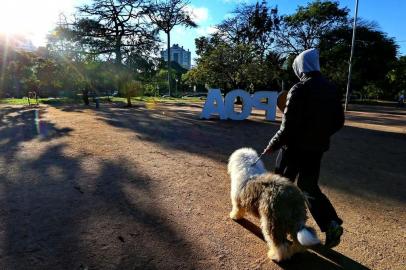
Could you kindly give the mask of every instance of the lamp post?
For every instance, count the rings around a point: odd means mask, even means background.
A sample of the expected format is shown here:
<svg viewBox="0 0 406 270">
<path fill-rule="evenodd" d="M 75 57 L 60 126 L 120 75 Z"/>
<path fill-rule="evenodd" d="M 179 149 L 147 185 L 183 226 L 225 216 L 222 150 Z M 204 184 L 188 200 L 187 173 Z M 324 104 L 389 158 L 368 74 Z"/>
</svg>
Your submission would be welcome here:
<svg viewBox="0 0 406 270">
<path fill-rule="evenodd" d="M 175 89 L 175 95 L 177 95 L 177 92 L 178 88 L 177 90 L 178 80 L 180 79 L 176 78 L 175 79 L 176 84 Z"/>
<path fill-rule="evenodd" d="M 351 82 L 352 64 L 352 62 L 354 51 L 355 40 L 357 23 L 358 10 L 358 6 L 359 0 L 356 0 L 355 9 L 355 15 L 353 23 L 353 28 L 352 41 L 350 58 L 349 65 L 349 69 L 347 85 L 345 103 L 345 111 L 347 111 L 348 102 L 350 86 Z"/>
</svg>

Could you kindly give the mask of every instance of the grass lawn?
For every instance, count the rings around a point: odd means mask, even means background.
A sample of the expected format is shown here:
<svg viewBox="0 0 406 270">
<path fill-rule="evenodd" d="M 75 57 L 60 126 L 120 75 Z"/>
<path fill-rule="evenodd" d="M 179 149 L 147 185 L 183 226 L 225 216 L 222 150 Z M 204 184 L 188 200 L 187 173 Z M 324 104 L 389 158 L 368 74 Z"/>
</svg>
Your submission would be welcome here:
<svg viewBox="0 0 406 270">
<path fill-rule="evenodd" d="M 41 104 L 68 104 L 80 102 L 79 101 L 71 98 L 62 97 L 64 98 L 39 98 L 38 101 Z M 0 104 L 19 105 L 28 105 L 28 99 L 26 98 L 6 98 L 4 99 L 0 99 Z M 31 99 L 31 104 L 35 104 L 35 99 Z"/>
<path fill-rule="evenodd" d="M 200 98 L 196 97 L 179 98 L 175 97 L 153 97 L 141 96 L 139 97 L 134 97 L 130 100 L 137 102 L 148 102 L 146 103 L 153 102 L 163 102 L 176 103 L 193 102 L 197 102 L 202 101 Z M 121 102 L 126 103 L 128 99 L 121 97 L 114 97 L 110 99 L 114 102 Z M 107 97 L 103 97 L 102 100 L 106 100 L 107 102 Z"/>
<path fill-rule="evenodd" d="M 200 98 L 196 97 L 181 98 L 169 97 L 153 97 L 141 96 L 139 97 L 133 97 L 131 102 L 144 102 L 149 103 L 153 102 L 166 103 L 180 103 L 197 102 L 202 101 Z M 39 101 L 40 104 L 72 104 L 76 103 L 78 104 L 83 101 L 80 99 L 75 99 L 64 97 L 60 98 L 40 98 Z M 0 104 L 19 105 L 28 105 L 28 98 L 6 98 L 4 99 L 0 99 Z M 128 99 L 120 97 L 111 97 L 110 100 L 117 103 L 126 103 Z M 108 102 L 108 97 L 100 97 L 101 102 Z M 35 100 L 31 100 L 31 104 L 35 104 Z M 92 101 L 91 97 L 89 101 Z"/>
<path fill-rule="evenodd" d="M 185 98 L 173 97 L 158 97 L 141 96 L 137 97 L 134 97 L 131 99 L 133 103 L 141 102 L 150 103 L 181 103 L 202 102 L 203 100 L 198 97 L 189 97 Z M 78 104 L 82 103 L 82 99 L 76 99 L 65 97 L 59 98 L 40 98 L 38 103 L 45 104 L 63 105 L 66 104 Z M 377 100 L 352 100 L 348 103 L 352 104 L 369 105 L 385 106 L 394 107 L 397 103 L 393 101 Z M 4 99 L 0 99 L 0 104 L 19 105 L 28 105 L 28 98 L 6 98 Z M 110 100 L 115 103 L 127 103 L 127 99 L 123 97 L 111 97 Z M 107 97 L 100 97 L 100 102 L 109 102 Z M 35 104 L 35 100 L 31 100 L 31 104 Z M 93 98 L 90 98 L 91 103 Z"/>
<path fill-rule="evenodd" d="M 24 105 L 28 104 L 28 100 L 25 98 L 17 99 L 19 98 L 7 98 L 3 99 L 0 99 L 0 104 L 18 105 Z"/>
<path fill-rule="evenodd" d="M 353 100 L 352 100 L 348 103 L 352 104 L 369 105 L 386 106 L 396 106 L 398 102 L 394 101 L 378 100 L 374 99 L 365 99 L 363 100 L 357 99 Z"/>
</svg>

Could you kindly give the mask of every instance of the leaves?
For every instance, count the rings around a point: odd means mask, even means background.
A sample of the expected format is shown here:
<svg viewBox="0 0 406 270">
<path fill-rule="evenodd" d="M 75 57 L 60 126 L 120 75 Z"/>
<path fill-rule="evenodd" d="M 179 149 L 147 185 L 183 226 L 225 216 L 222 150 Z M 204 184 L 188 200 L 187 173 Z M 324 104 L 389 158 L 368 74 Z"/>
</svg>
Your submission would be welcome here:
<svg viewBox="0 0 406 270">
<path fill-rule="evenodd" d="M 384 96 L 392 99 L 393 93 L 393 88 L 388 86 L 387 75 L 397 61 L 397 47 L 394 40 L 388 37 L 382 32 L 372 25 L 361 21 L 357 29 L 357 36 L 354 51 L 352 83 L 352 89 L 359 91 L 363 91 L 365 85 L 373 85 L 385 90 Z M 349 25 L 343 27 L 337 28 L 325 33 L 322 42 L 320 43 L 321 61 L 322 72 L 335 82 L 343 93 L 345 92 L 348 73 L 348 64 L 351 47 L 352 33 L 352 29 Z"/>
<path fill-rule="evenodd" d="M 92 4 L 79 7 L 76 15 L 76 19 L 73 23 L 60 25 L 58 29 L 61 39 L 62 37 L 69 46 L 83 53 L 94 55 L 103 55 L 110 58 L 111 53 L 115 55 L 116 64 L 121 64 L 130 52 L 135 53 L 156 53 L 158 49 L 158 42 L 157 32 L 151 27 L 143 10 L 144 0 L 123 1 L 115 0 L 93 0 Z"/>
<path fill-rule="evenodd" d="M 248 44 L 257 50 L 261 55 L 265 55 L 269 51 L 274 40 L 274 32 L 279 26 L 279 19 L 276 8 L 271 9 L 266 5 L 266 1 L 252 5 L 243 4 L 233 12 L 233 17 L 226 19 L 216 27 L 218 30 L 217 37 L 227 44 Z"/>
<path fill-rule="evenodd" d="M 226 91 L 238 88 L 253 89 L 272 89 L 277 85 L 281 75 L 280 68 L 281 63 L 280 59 L 280 55 L 272 51 L 272 45 L 274 41 L 274 35 L 279 23 L 276 7 L 272 9 L 267 6 L 265 1 L 262 2 L 252 5 L 242 5 L 233 12 L 233 17 L 226 19 L 216 27 L 219 31 L 208 37 L 201 37 L 195 40 L 196 46 L 196 52 L 200 57 L 197 61 L 197 66 L 187 73 L 184 78 L 189 85 L 198 84 L 204 84 L 210 87 L 221 88 Z"/>
<path fill-rule="evenodd" d="M 277 41 L 280 53 L 291 53 L 298 54 L 304 50 L 318 47 L 322 38 L 325 33 L 348 24 L 348 14 L 349 10 L 346 8 L 340 8 L 338 2 L 324 1 L 315 1 L 305 6 L 299 6 L 297 10 L 294 14 L 281 17 L 280 27 L 277 32 Z"/>
<path fill-rule="evenodd" d="M 156 0 L 154 1 L 149 1 L 148 5 L 144 6 L 144 14 L 147 14 L 151 21 L 161 30 L 168 34 L 176 25 L 182 25 L 186 27 L 197 27 L 197 24 L 193 21 L 190 13 L 185 9 L 190 3 L 189 1 L 181 0 Z"/>
</svg>

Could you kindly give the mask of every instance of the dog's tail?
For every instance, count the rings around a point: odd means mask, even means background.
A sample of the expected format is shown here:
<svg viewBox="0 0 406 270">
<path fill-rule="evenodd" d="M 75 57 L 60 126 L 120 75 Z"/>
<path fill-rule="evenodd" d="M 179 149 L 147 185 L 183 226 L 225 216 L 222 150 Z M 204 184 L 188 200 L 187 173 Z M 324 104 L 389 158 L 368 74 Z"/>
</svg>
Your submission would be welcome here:
<svg viewBox="0 0 406 270">
<path fill-rule="evenodd" d="M 318 238 L 314 229 L 310 227 L 303 225 L 299 231 L 297 233 L 297 238 L 299 242 L 302 246 L 311 246 L 316 245 L 320 243 L 320 241 Z"/>
</svg>

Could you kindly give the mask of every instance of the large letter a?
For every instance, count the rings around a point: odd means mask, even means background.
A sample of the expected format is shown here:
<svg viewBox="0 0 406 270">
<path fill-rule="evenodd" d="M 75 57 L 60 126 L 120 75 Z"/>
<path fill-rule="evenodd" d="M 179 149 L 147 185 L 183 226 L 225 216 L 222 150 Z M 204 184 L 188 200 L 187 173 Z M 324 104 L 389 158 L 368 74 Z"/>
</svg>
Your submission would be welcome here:
<svg viewBox="0 0 406 270">
<path fill-rule="evenodd" d="M 200 118 L 207 119 L 209 119 L 212 114 L 219 114 L 220 119 L 224 120 L 227 119 L 225 108 L 223 100 L 220 89 L 210 89 L 208 93 L 207 99 L 204 105 L 203 110 L 200 116 Z"/>
</svg>

